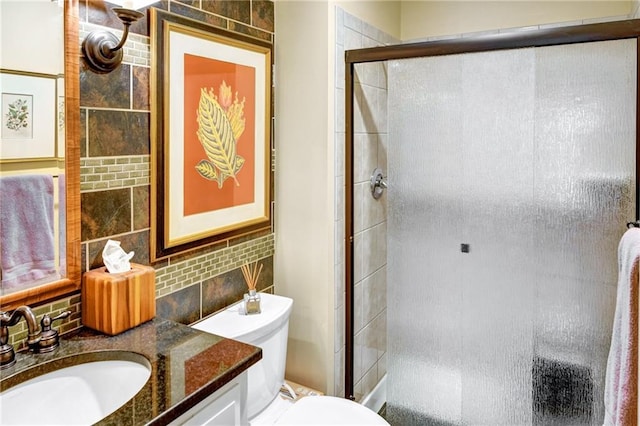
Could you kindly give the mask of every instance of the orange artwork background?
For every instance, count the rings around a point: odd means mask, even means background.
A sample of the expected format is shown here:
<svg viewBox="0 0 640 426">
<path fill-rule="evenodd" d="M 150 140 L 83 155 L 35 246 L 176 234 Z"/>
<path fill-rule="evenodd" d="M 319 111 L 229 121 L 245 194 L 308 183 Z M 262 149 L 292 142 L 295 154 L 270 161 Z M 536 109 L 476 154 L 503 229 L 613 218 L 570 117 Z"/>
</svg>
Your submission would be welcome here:
<svg viewBox="0 0 640 426">
<path fill-rule="evenodd" d="M 184 59 L 184 184 L 184 215 L 187 216 L 252 203 L 255 199 L 254 175 L 255 167 L 255 68 L 193 55 L 185 54 Z M 197 114 L 200 98 L 201 88 L 211 89 L 219 99 L 220 87 L 223 81 L 231 87 L 232 99 L 237 95 L 240 103 L 245 98 L 244 111 L 245 129 L 237 142 L 237 154 L 244 158 L 245 162 L 237 175 L 239 186 L 230 178 L 225 181 L 223 187 L 219 189 L 216 181 L 208 180 L 201 176 L 195 168 L 199 161 L 208 158 L 197 136 L 198 125 Z"/>
</svg>

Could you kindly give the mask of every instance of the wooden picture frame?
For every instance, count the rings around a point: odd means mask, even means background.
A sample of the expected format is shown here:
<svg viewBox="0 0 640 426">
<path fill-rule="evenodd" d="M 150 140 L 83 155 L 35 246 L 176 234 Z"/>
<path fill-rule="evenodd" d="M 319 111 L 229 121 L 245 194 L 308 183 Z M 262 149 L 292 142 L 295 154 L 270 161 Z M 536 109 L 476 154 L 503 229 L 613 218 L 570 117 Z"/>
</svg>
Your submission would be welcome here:
<svg viewBox="0 0 640 426">
<path fill-rule="evenodd" d="M 158 9 L 151 9 L 151 31 L 152 53 L 151 85 L 152 123 L 151 257 L 153 261 L 181 252 L 208 245 L 240 235 L 271 227 L 272 179 L 271 154 L 271 98 L 272 44 L 224 30 Z"/>
<path fill-rule="evenodd" d="M 50 160 L 57 156 L 57 140 L 58 136 L 57 123 L 57 75 L 6 70 L 2 69 L 0 73 L 0 102 L 1 106 L 0 137 L 0 162 L 16 162 Z"/>
</svg>

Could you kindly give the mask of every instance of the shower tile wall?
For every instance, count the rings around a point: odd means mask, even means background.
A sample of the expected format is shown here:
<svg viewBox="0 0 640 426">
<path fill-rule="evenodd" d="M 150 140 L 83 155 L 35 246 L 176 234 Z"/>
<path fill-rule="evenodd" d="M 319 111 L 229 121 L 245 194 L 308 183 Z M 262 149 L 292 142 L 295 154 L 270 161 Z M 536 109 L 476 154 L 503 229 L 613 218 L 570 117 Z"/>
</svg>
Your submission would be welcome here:
<svg viewBox="0 0 640 426">
<path fill-rule="evenodd" d="M 386 195 L 375 201 L 369 192 L 369 179 L 374 169 L 379 166 L 386 174 L 387 162 L 387 89 L 386 66 L 381 63 L 360 65 L 356 67 L 354 117 L 354 229 L 355 235 L 354 252 L 354 388 L 356 400 L 360 400 L 372 390 L 386 372 Z M 344 50 L 373 47 L 397 43 L 392 37 L 336 7 L 336 22 L 335 129 L 336 199 L 335 222 L 336 236 L 335 281 L 336 285 L 335 318 L 335 395 L 344 396 L 345 302 L 344 231 L 345 133 Z"/>
<path fill-rule="evenodd" d="M 640 0 L 635 0 L 632 4 L 631 11 L 629 15 L 629 17 L 633 19 L 633 18 L 637 19 L 640 18 Z"/>
<path fill-rule="evenodd" d="M 386 68 L 379 64 L 366 64 L 356 68 L 356 101 L 354 111 L 355 124 L 354 141 L 355 182 L 354 189 L 356 242 L 355 263 L 355 323 L 356 337 L 354 382 L 357 399 L 369 392 L 386 372 L 386 347 L 379 351 L 386 339 L 379 330 L 386 332 L 386 322 L 380 321 L 386 314 L 386 262 L 380 259 L 386 259 L 386 195 L 376 204 L 367 192 L 369 176 L 374 167 L 381 167 L 387 174 L 387 79 Z M 345 252 L 344 196 L 345 174 L 345 135 L 344 50 L 400 43 L 401 42 L 336 6 L 335 59 L 335 234 L 335 340 L 334 344 L 335 380 L 335 395 L 344 396 L 345 333 Z M 632 18 L 640 18 L 640 0 L 634 0 L 628 16 L 602 18 L 592 21 L 602 21 Z M 429 41 L 472 36 L 473 32 L 414 40 L 406 40 L 403 42 Z M 570 23 L 542 24 L 538 28 L 588 23 L 582 20 Z M 520 31 L 518 28 L 505 28 L 495 32 Z"/>
</svg>

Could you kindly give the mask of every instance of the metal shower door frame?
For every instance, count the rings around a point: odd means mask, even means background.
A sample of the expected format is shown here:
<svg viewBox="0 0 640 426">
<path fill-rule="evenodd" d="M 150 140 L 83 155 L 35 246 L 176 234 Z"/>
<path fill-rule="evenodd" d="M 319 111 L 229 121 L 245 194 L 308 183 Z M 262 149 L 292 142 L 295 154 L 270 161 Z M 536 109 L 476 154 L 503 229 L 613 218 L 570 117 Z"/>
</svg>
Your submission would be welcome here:
<svg viewBox="0 0 640 426">
<path fill-rule="evenodd" d="M 351 400 L 355 399 L 354 392 L 354 226 L 354 204 L 353 199 L 354 165 L 354 73 L 356 64 L 376 62 L 399 59 L 417 58 L 533 47 L 538 47 L 637 38 L 636 90 L 636 220 L 640 219 L 640 99 L 639 93 L 640 89 L 640 18 L 620 21 L 534 30 L 524 32 L 502 33 L 458 39 L 413 43 L 398 45 L 345 51 L 345 175 L 345 329 L 345 397 Z"/>
</svg>

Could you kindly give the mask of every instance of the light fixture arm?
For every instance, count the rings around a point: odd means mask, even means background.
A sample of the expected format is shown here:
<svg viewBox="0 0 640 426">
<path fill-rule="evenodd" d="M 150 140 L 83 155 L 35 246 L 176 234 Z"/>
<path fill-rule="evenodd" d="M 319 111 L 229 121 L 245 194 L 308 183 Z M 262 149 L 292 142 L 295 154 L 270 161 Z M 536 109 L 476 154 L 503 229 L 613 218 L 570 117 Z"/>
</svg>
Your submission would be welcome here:
<svg viewBox="0 0 640 426">
<path fill-rule="evenodd" d="M 112 10 L 123 24 L 124 28 L 122 39 L 119 42 L 115 35 L 107 31 L 100 30 L 91 32 L 85 39 L 82 44 L 82 51 L 88 65 L 93 71 L 100 73 L 108 73 L 114 70 L 121 64 L 123 56 L 122 48 L 126 42 L 131 24 L 142 18 L 144 14 L 135 10 L 123 8 L 113 8 Z"/>
</svg>

